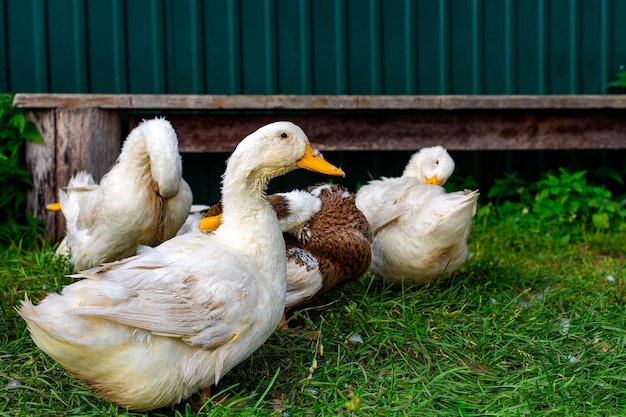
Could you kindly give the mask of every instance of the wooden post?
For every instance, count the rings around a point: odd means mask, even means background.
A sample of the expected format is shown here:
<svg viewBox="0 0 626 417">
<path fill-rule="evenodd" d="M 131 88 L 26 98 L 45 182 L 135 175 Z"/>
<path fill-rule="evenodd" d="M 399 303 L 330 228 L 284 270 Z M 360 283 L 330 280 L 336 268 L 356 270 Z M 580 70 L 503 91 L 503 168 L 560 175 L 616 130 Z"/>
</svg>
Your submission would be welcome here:
<svg viewBox="0 0 626 417">
<path fill-rule="evenodd" d="M 58 200 L 58 189 L 67 185 L 69 179 L 79 171 L 83 170 L 92 174 L 95 180 L 99 181 L 116 159 L 119 154 L 121 143 L 121 122 L 118 110 L 91 108 L 61 108 L 54 110 L 46 109 L 29 111 L 29 118 L 37 124 L 44 140 L 44 144 L 29 144 L 27 151 L 27 159 L 28 167 L 33 177 L 33 186 L 29 194 L 27 204 L 29 212 L 46 223 L 46 238 L 54 243 L 65 235 L 65 223 L 62 213 L 51 213 L 46 210 L 46 205 Z"/>
<path fill-rule="evenodd" d="M 53 242 L 59 237 L 57 220 L 62 217 L 45 209 L 47 204 L 56 201 L 57 195 L 55 147 L 56 130 L 54 109 L 39 109 L 34 111 L 27 111 L 27 118 L 36 124 L 41 135 L 43 143 L 35 143 L 28 141 L 26 145 L 26 162 L 33 184 L 27 195 L 26 203 L 28 212 L 45 223 L 46 237 Z"/>
<path fill-rule="evenodd" d="M 121 128 L 118 110 L 106 110 L 95 108 L 62 108 L 56 110 L 56 148 L 57 182 L 61 187 L 66 186 L 70 178 L 79 171 L 83 170 L 89 172 L 98 182 L 115 161 L 119 154 L 121 141 Z"/>
</svg>

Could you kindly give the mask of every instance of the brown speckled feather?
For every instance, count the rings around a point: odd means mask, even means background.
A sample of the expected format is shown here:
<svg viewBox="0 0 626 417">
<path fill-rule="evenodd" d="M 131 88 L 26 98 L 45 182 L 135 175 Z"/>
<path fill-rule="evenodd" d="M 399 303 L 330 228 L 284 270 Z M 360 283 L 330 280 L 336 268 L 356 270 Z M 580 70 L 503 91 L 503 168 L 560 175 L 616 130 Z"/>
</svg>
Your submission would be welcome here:
<svg viewBox="0 0 626 417">
<path fill-rule="evenodd" d="M 273 194 L 268 196 L 268 200 L 276 213 L 279 220 L 284 218 L 289 215 L 289 204 L 287 200 L 284 195 L 278 194 Z"/>
<path fill-rule="evenodd" d="M 319 272 L 323 281 L 323 287 L 316 295 L 320 295 L 337 285 L 353 281 L 362 276 L 369 267 L 371 259 L 370 239 L 371 240 L 369 223 L 361 211 L 357 209 L 353 195 L 349 193 L 345 187 L 337 184 L 329 184 L 322 186 L 311 186 L 306 189 L 310 193 L 319 188 L 318 196 L 322 202 L 321 210 L 311 218 L 307 228 L 311 234 L 300 239 L 290 234 L 284 233 L 287 250 L 291 247 L 297 247 L 307 250 L 319 261 Z"/>
<path fill-rule="evenodd" d="M 368 270 L 371 262 L 371 235 L 370 226 L 365 216 L 356 206 L 354 196 L 344 187 L 338 184 L 326 184 L 318 186 L 310 186 L 305 190 L 321 200 L 321 209 L 309 219 L 300 234 L 283 232 L 287 251 L 287 262 L 309 270 L 316 268 L 322 280 L 321 287 L 314 296 L 321 295 L 335 286 L 356 280 Z M 284 219 L 292 213 L 287 194 L 269 194 L 268 199 L 277 214 L 279 220 Z M 216 203 L 204 216 L 215 216 L 221 214 L 221 203 Z M 288 308 L 307 303 L 311 298 L 305 298 Z M 308 257 L 315 258 L 316 263 L 312 263 Z M 288 274 L 288 284 L 291 279 Z"/>
</svg>

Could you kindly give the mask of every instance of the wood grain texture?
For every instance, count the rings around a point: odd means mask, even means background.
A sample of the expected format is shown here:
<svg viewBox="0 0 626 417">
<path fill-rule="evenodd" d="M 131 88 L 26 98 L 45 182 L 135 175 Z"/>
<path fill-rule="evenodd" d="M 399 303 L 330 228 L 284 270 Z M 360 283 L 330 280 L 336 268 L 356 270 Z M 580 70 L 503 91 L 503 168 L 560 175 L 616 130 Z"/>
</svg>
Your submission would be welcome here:
<svg viewBox="0 0 626 417">
<path fill-rule="evenodd" d="M 30 173 L 33 185 L 27 193 L 26 202 L 28 212 L 44 222 L 46 236 L 55 241 L 59 230 L 64 231 L 64 220 L 62 214 L 49 211 L 45 208 L 47 204 L 57 201 L 57 191 L 58 187 L 56 175 L 56 159 L 55 155 L 56 121 L 54 109 L 40 111 L 27 111 L 27 118 L 36 124 L 42 138 L 42 143 L 35 143 L 30 141 L 26 142 L 26 160 L 27 168 Z"/>
<path fill-rule="evenodd" d="M 143 119 L 159 114 L 167 117 L 178 133 L 180 152 L 232 152 L 241 139 L 263 125 L 278 120 L 289 120 L 301 126 L 312 142 L 321 150 L 340 151 L 363 150 L 414 150 L 427 146 L 440 145 L 453 150 L 626 149 L 626 95 L 504 96 L 383 96 L 193 95 L 17 94 L 14 99 L 15 106 L 28 109 L 29 118 L 37 124 L 44 137 L 44 145 L 29 144 L 27 157 L 34 184 L 27 200 L 30 212 L 45 221 L 51 238 L 56 239 L 64 233 L 63 218 L 45 211 L 45 205 L 56 200 L 58 187 L 66 185 L 70 177 L 80 170 L 88 170 L 98 181 L 119 155 L 121 139 L 121 124 L 120 111 L 143 109 L 142 114 L 134 113 L 129 120 L 130 130 Z"/>
<path fill-rule="evenodd" d="M 65 109 L 28 111 L 28 118 L 36 123 L 43 139 L 43 144 L 28 143 L 26 156 L 28 168 L 33 180 L 33 185 L 28 195 L 27 208 L 31 214 L 42 220 L 46 225 L 46 237 L 51 241 L 57 241 L 65 235 L 65 221 L 61 212 L 49 212 L 45 205 L 58 201 L 58 189 L 66 186 L 70 178 L 82 169 L 91 173 L 98 182 L 119 155 L 121 145 L 121 128 L 119 112 L 115 110 L 91 109 Z"/>
<path fill-rule="evenodd" d="M 626 109 L 626 95 L 210 95 L 94 94 L 31 94 L 22 93 L 14 95 L 14 106 L 22 108 L 99 108 L 124 109 L 182 109 L 205 110 L 223 109 L 232 110 L 256 110 L 281 109 L 304 110 L 394 109 L 400 110 L 419 109 L 423 110 L 522 109 Z"/>
<path fill-rule="evenodd" d="M 289 120 L 301 126 L 313 144 L 323 151 L 378 150 L 406 150 L 413 151 L 426 146 L 440 145 L 452 150 L 606 149 L 626 148 L 626 118 L 621 110 L 557 110 L 537 112 L 533 110 L 506 110 L 485 112 L 477 111 L 392 111 L 300 112 L 221 114 L 167 114 L 179 137 L 179 148 L 181 152 L 232 152 L 241 139 L 263 125 L 278 120 Z M 130 120 L 131 128 L 148 115 L 134 115 Z"/>
<path fill-rule="evenodd" d="M 59 184 L 66 185 L 70 178 L 82 169 L 90 173 L 98 182 L 114 162 L 119 154 L 121 146 L 121 123 L 118 111 L 93 108 L 87 109 L 65 109 L 58 109 L 56 113 L 57 122 L 57 137 L 56 141 L 57 151 L 57 180 Z"/>
</svg>

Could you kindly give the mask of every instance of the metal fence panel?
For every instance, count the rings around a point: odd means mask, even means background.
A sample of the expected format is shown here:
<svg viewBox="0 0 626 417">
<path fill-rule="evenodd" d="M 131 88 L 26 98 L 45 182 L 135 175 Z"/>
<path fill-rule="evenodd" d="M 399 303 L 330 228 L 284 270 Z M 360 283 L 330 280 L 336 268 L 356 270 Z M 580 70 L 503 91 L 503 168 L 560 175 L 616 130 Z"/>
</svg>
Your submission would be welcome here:
<svg viewBox="0 0 626 417">
<path fill-rule="evenodd" d="M 626 2 L 620 0 L 197 0 L 0 0 L 0 90 L 25 92 L 247 94 L 603 94 L 605 85 L 626 63 Z"/>
</svg>

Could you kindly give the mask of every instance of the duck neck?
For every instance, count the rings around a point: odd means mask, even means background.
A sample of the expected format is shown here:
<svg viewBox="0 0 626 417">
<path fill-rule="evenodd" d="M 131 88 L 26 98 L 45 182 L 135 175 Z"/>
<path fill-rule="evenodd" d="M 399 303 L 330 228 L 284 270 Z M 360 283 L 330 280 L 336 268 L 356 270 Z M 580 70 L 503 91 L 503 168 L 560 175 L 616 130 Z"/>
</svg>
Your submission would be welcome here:
<svg viewBox="0 0 626 417">
<path fill-rule="evenodd" d="M 418 179 L 423 177 L 423 174 L 422 174 L 420 169 L 419 168 L 412 165 L 407 165 L 401 176 L 402 177 L 413 177 Z"/>
<path fill-rule="evenodd" d="M 153 182 L 158 193 L 164 198 L 171 198 L 177 194 L 180 187 L 182 172 L 182 163 L 178 149 L 178 143 L 174 130 L 168 125 L 149 125 L 145 122 L 132 131 L 126 140 L 120 158 L 120 163 L 130 166 L 141 168 L 136 172 L 145 180 Z"/>
<path fill-rule="evenodd" d="M 285 247 L 284 242 L 276 214 L 266 198 L 266 191 L 270 178 L 276 175 L 251 168 L 244 163 L 244 159 L 234 154 L 230 159 L 223 179 L 222 196 L 223 211 L 221 224 L 218 231 L 225 239 L 233 242 L 245 256 L 257 264 L 259 269 L 269 272 L 271 280 L 276 280 L 274 275 L 277 267 L 280 272 L 284 268 L 286 277 L 285 254 Z"/>
</svg>

